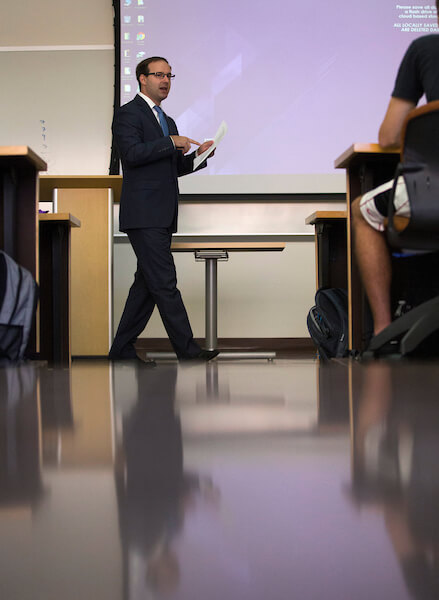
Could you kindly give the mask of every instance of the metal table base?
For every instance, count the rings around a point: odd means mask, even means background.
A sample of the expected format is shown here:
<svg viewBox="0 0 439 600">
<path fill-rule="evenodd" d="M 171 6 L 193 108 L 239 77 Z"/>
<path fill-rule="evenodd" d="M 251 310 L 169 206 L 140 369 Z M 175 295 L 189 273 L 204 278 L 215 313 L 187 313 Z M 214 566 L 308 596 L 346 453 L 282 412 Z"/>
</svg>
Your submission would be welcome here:
<svg viewBox="0 0 439 600">
<path fill-rule="evenodd" d="M 195 261 L 205 261 L 205 331 L 206 341 L 205 345 L 207 350 L 215 350 L 218 346 L 217 328 L 218 302 L 217 274 L 218 261 L 228 261 L 228 252 L 224 250 L 208 249 L 210 250 L 195 250 Z M 230 352 L 221 352 L 216 359 L 264 359 L 273 360 L 276 356 L 276 352 L 249 352 L 234 351 Z M 175 353 L 171 352 L 148 352 L 146 357 L 154 359 L 176 359 Z"/>
</svg>

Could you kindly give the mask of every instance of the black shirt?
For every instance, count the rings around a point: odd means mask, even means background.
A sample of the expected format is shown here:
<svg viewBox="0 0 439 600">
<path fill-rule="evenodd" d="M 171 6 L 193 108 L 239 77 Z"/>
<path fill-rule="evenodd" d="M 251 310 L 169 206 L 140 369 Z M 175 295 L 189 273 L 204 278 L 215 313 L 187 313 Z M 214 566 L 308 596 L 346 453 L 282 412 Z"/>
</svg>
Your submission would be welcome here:
<svg viewBox="0 0 439 600">
<path fill-rule="evenodd" d="M 439 34 L 432 34 L 415 39 L 409 47 L 400 65 L 392 95 L 393 97 L 411 101 L 417 104 L 419 100 L 425 92 L 427 103 L 439 99 Z"/>
</svg>

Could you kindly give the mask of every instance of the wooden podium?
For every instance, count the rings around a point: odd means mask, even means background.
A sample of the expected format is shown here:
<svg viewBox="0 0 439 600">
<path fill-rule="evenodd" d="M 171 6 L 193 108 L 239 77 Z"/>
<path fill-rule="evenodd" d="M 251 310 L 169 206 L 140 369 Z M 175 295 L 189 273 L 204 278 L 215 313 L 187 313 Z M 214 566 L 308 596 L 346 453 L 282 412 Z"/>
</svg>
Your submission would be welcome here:
<svg viewBox="0 0 439 600">
<path fill-rule="evenodd" d="M 0 146 L 0 247 L 19 264 L 28 270 L 38 283 L 39 278 L 38 237 L 38 188 L 37 184 L 38 172 L 47 169 L 47 165 L 36 153 L 26 146 Z M 30 336 L 27 351 L 31 355 L 39 350 L 38 319 L 35 319 Z"/>
<path fill-rule="evenodd" d="M 71 334 L 70 283 L 71 261 L 71 228 L 80 227 L 80 222 L 75 216 L 68 214 L 39 214 L 40 288 L 40 354 L 41 358 L 48 361 L 50 365 L 61 365 L 69 367 L 71 363 L 71 347 L 70 342 Z"/>
<path fill-rule="evenodd" d="M 112 340 L 113 329 L 112 276 L 113 234 L 113 202 L 119 202 L 122 183 L 122 176 L 58 176 L 42 175 L 39 181 L 40 202 L 53 202 L 53 212 L 74 214 L 80 221 L 82 226 L 71 231 L 71 356 L 107 356 Z"/>
<path fill-rule="evenodd" d="M 34 152 L 28 146 L 0 146 L 0 240 L 0 247 L 18 263 L 30 271 L 38 282 L 38 191 L 37 182 L 38 172 L 47 169 L 46 163 Z"/>
<path fill-rule="evenodd" d="M 315 231 L 316 275 L 316 290 L 322 287 L 334 287 L 347 288 L 347 252 L 346 248 L 347 242 L 347 211 L 316 211 L 307 217 L 305 221 L 307 225 L 314 225 Z"/>
</svg>

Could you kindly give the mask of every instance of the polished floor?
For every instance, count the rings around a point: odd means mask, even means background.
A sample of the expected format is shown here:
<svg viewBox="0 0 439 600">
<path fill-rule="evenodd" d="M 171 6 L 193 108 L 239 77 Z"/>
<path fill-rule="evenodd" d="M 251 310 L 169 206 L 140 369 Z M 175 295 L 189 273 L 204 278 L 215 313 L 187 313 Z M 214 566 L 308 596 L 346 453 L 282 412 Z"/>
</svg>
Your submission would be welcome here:
<svg viewBox="0 0 439 600">
<path fill-rule="evenodd" d="M 125 363 L 113 366 L 104 360 L 75 360 L 70 370 L 33 366 L 0 369 L 0 599 L 7 600 L 146 600 L 165 598 L 180 600 L 398 600 L 439 598 L 439 363 L 393 362 L 364 363 L 341 361 L 325 366 L 315 360 L 223 361 L 192 365 L 162 362 L 153 370 Z"/>
</svg>

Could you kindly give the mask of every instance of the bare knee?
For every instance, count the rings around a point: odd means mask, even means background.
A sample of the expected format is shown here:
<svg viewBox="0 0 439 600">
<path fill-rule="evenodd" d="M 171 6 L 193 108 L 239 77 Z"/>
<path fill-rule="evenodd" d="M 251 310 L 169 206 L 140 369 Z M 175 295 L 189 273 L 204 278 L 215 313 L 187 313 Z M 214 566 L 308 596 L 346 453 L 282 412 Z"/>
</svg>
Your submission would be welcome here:
<svg viewBox="0 0 439 600">
<path fill-rule="evenodd" d="M 358 196 L 351 204 L 351 218 L 354 229 L 358 224 L 362 223 L 366 223 L 360 209 L 361 196 Z"/>
</svg>

